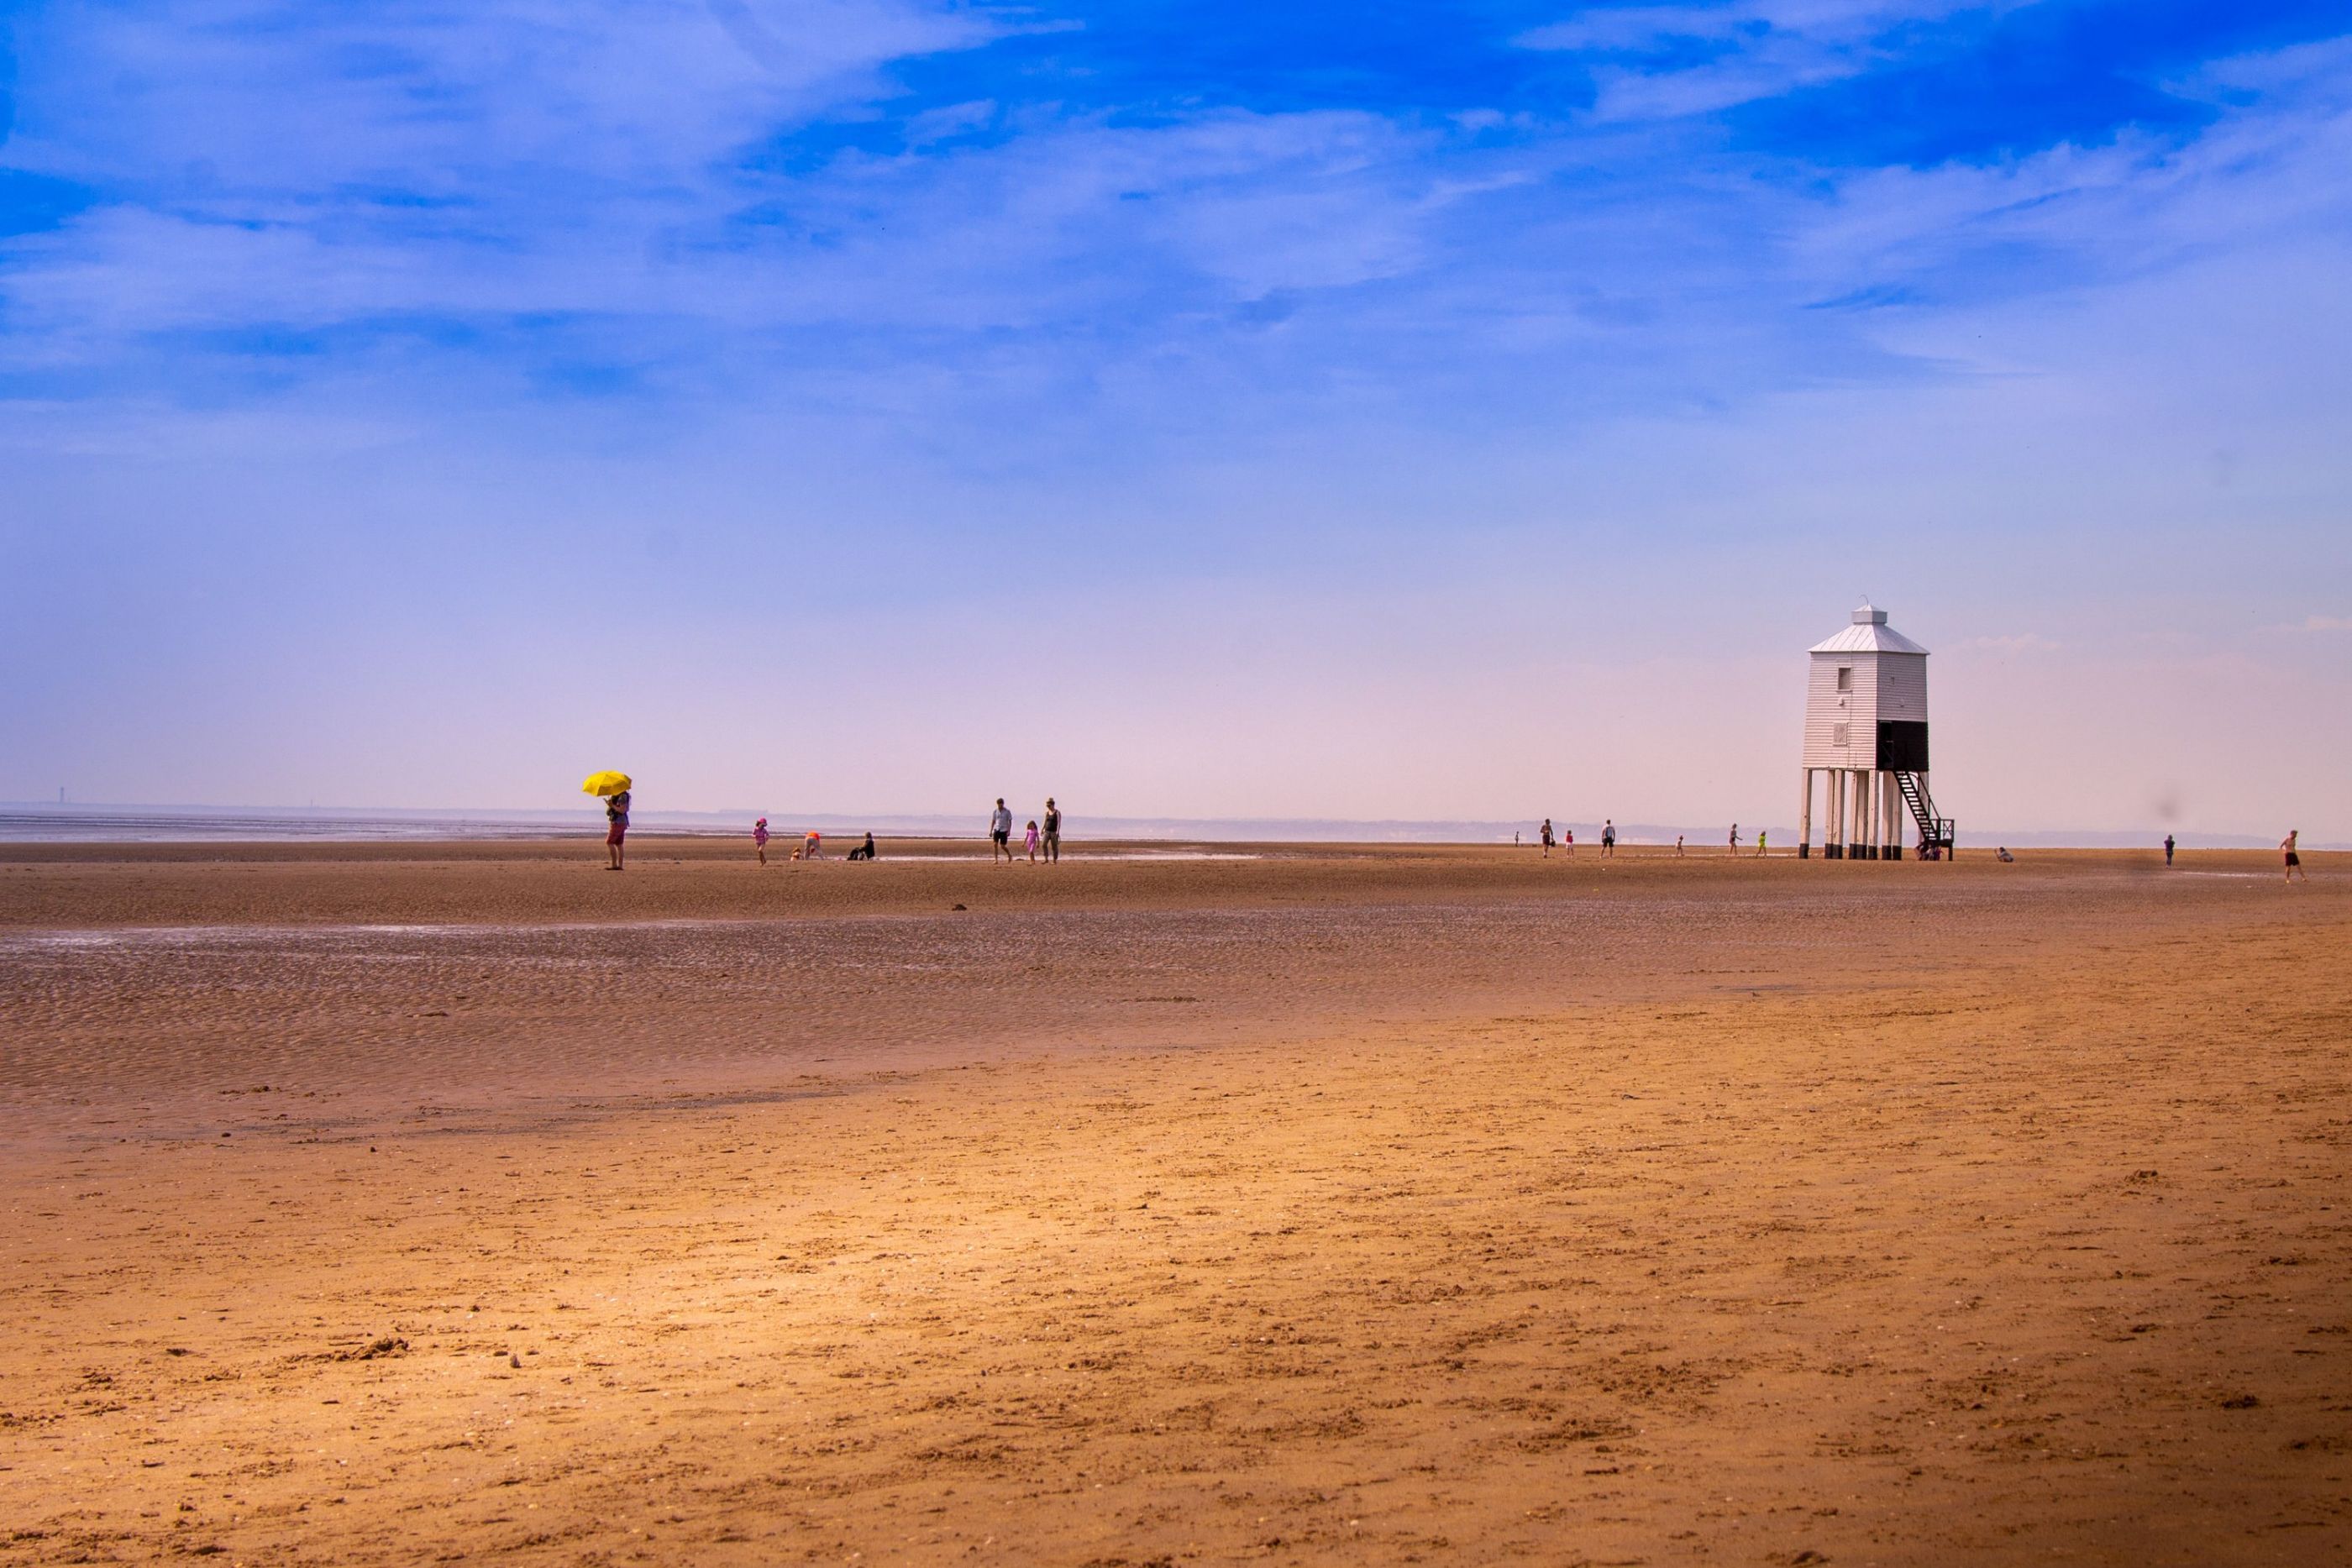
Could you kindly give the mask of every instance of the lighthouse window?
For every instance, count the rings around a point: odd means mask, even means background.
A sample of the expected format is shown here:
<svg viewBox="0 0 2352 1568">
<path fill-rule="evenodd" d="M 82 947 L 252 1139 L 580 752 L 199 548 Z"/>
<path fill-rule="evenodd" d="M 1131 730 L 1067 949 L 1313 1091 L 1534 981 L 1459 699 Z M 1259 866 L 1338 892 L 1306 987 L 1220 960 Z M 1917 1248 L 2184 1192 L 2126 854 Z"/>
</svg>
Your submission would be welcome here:
<svg viewBox="0 0 2352 1568">
<path fill-rule="evenodd" d="M 1853 688 L 1853 668 L 1849 666 L 1842 666 L 1837 669 L 1836 681 L 1836 689 L 1841 692 L 1850 692 Z"/>
</svg>

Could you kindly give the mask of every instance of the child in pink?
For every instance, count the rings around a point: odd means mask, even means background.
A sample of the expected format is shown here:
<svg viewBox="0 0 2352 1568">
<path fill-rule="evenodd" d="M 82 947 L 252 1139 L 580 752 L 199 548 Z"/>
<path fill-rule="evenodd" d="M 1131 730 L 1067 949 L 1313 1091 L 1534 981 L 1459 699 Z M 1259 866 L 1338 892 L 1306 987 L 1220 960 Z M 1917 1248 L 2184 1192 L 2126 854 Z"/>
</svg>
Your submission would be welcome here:
<svg viewBox="0 0 2352 1568">
<path fill-rule="evenodd" d="M 1037 822 L 1034 819 L 1028 822 L 1024 839 L 1024 846 L 1031 863 L 1035 863 L 1040 842 L 1040 833 Z"/>
<path fill-rule="evenodd" d="M 763 817 L 757 820 L 751 831 L 759 862 L 761 866 L 765 865 L 765 851 L 770 836 L 767 820 Z"/>
</svg>

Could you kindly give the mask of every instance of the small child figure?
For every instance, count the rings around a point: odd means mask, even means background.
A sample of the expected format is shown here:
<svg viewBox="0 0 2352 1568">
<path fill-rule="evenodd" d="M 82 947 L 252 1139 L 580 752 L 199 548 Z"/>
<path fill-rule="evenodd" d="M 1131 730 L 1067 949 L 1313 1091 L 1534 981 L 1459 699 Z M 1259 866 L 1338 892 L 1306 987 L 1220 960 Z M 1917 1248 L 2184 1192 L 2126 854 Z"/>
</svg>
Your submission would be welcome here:
<svg viewBox="0 0 2352 1568">
<path fill-rule="evenodd" d="M 766 864 L 765 851 L 770 836 L 767 820 L 763 817 L 756 820 L 752 831 L 752 835 L 759 863 L 762 867 Z"/>
<path fill-rule="evenodd" d="M 1031 863 L 1035 863 L 1040 842 L 1040 832 L 1038 823 L 1034 819 L 1027 823 L 1024 838 L 1024 847 Z"/>
</svg>

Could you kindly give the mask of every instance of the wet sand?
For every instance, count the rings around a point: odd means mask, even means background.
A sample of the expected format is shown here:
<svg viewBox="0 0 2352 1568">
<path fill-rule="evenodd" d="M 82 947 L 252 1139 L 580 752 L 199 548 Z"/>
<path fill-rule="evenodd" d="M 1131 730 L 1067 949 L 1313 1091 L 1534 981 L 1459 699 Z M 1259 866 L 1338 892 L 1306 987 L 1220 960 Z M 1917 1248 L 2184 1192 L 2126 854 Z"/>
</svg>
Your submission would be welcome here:
<svg viewBox="0 0 2352 1568">
<path fill-rule="evenodd" d="M 1036 870 L 921 854 L 761 872 L 731 843 L 647 840 L 616 877 L 593 844 L 0 849 L 0 1562 L 142 1561 L 214 1549 L 226 1562 L 867 1562 L 2322 1563 L 2352 1554 L 2352 1263 L 2343 1186 L 2352 1139 L 2352 863 L 2314 855 L 2315 883 L 2283 890 L 2268 856 L 2033 854 L 2014 866 L 1760 862 L 1716 855 L 1268 847 L 1250 861 L 1072 860 Z"/>
</svg>

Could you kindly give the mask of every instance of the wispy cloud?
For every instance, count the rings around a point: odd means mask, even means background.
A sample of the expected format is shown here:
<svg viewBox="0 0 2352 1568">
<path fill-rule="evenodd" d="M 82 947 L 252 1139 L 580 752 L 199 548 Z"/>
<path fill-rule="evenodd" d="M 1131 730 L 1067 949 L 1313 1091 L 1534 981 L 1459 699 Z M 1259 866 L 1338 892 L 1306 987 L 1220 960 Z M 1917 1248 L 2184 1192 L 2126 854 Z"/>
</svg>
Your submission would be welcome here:
<svg viewBox="0 0 2352 1568">
<path fill-rule="evenodd" d="M 1664 120 L 1707 114 L 1782 94 L 1798 88 L 1849 78 L 1901 56 L 1897 29 L 1946 16 L 1963 8 L 1958 0 L 1927 0 L 1917 4 L 1806 3 L 1802 0 L 1737 0 L 1727 5 L 1605 7 L 1528 30 L 1515 39 L 1521 47 L 1590 57 L 1597 89 L 1593 114 L 1603 121 Z"/>
<path fill-rule="evenodd" d="M 1145 106 L 1071 102 L 1066 89 L 1096 76 L 1088 36 L 916 0 L 665 0 L 651 6 L 499 5 L 339 13 L 240 0 L 130 12 L 39 12 L 24 27 L 17 123 L 0 164 L 76 183 L 82 204 L 0 242 L 1 369 L 99 391 L 136 381 L 203 390 L 216 374 L 362 375 L 390 350 L 400 377 L 489 361 L 561 389 L 731 392 L 919 356 L 908 389 L 1033 355 L 1051 384 L 1131 385 L 1133 367 L 1275 389 L 1264 359 L 1279 337 L 1310 398 L 1336 384 L 1397 389 L 1496 385 L 1571 362 L 1620 403 L 1738 396 L 1777 385 L 1942 372 L 1871 318 L 2084 282 L 2227 241 L 2217 210 L 2242 225 L 2341 222 L 2348 123 L 2327 107 L 2352 78 L 2352 63 L 2304 45 L 2290 65 L 2242 55 L 2200 76 L 2217 122 L 2188 144 L 2131 135 L 1996 162 L 1827 171 L 1654 123 L 1876 68 L 1958 6 L 1757 0 L 1723 6 L 1606 7 L 1518 33 L 1518 57 L 1589 56 L 1599 120 L 1466 104 L 1281 107 L 1157 97 Z M 1027 39 L 1020 71 L 986 64 Z"/>
</svg>

